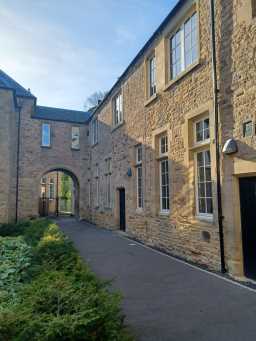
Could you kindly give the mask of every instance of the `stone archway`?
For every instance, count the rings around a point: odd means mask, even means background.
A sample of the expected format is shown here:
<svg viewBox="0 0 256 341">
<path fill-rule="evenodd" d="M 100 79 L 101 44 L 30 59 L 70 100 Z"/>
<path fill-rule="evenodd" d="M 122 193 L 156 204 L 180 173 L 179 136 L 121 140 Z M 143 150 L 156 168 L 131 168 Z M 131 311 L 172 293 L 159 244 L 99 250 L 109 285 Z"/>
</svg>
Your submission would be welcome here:
<svg viewBox="0 0 256 341">
<path fill-rule="evenodd" d="M 79 181 L 76 175 L 70 170 L 64 167 L 53 167 L 42 173 L 39 183 L 39 215 L 44 216 L 49 216 L 70 215 L 74 216 L 78 218 L 80 214 L 79 213 L 80 189 Z M 70 182 L 68 181 L 70 188 L 70 199 L 66 198 L 64 202 L 64 200 L 62 192 L 63 180 L 64 175 L 66 179 L 70 179 Z M 68 202 L 68 207 L 62 205 Z"/>
</svg>

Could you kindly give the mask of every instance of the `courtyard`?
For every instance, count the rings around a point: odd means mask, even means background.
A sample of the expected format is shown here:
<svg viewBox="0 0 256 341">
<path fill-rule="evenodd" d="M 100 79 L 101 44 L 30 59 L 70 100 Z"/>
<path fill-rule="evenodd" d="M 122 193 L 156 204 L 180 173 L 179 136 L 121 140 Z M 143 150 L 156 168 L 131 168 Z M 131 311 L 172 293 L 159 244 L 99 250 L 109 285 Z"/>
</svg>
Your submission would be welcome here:
<svg viewBox="0 0 256 341">
<path fill-rule="evenodd" d="M 256 296 L 254 290 L 213 273 L 205 271 L 154 250 L 131 240 L 121 233 L 98 228 L 86 222 L 79 222 L 72 219 L 61 219 L 57 221 L 61 228 L 73 241 L 80 254 L 87 262 L 93 271 L 102 279 L 112 279 L 114 288 L 120 290 L 123 295 L 123 309 L 126 316 L 126 322 L 135 334 L 136 340 L 149 341 L 217 341 L 245 341 L 254 340 L 256 333 L 255 317 L 256 313 Z"/>
</svg>

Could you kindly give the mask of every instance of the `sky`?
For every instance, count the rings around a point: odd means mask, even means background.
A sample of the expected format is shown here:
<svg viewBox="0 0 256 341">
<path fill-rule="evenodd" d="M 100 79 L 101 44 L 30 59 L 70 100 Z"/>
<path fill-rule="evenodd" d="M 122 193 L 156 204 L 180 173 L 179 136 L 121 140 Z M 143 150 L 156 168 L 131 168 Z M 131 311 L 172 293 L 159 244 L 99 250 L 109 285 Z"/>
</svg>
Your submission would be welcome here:
<svg viewBox="0 0 256 341">
<path fill-rule="evenodd" d="M 0 68 L 26 88 L 30 88 L 32 93 L 36 96 L 39 105 L 43 105 L 78 110 L 82 110 L 87 97 L 98 90 L 105 91 L 109 90 L 138 52 L 174 6 L 177 0 L 48 0 L 0 0 Z"/>
</svg>

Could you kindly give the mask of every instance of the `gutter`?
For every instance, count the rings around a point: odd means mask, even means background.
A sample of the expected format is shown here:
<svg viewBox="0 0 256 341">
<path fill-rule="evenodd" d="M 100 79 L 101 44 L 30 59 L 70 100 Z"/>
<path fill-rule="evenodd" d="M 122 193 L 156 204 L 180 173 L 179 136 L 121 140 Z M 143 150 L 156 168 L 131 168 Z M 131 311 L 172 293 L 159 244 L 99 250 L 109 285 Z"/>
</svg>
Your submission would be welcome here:
<svg viewBox="0 0 256 341">
<path fill-rule="evenodd" d="M 225 254 L 224 236 L 223 225 L 223 218 L 222 202 L 221 183 L 220 160 L 220 148 L 219 125 L 219 109 L 218 96 L 219 88 L 218 90 L 217 71 L 216 43 L 215 32 L 215 9 L 214 0 L 209 0 L 210 4 L 210 11 L 211 33 L 211 41 L 212 63 L 212 70 L 213 92 L 213 103 L 214 107 L 215 127 L 215 133 L 216 155 L 216 180 L 217 198 L 218 218 L 219 234 L 220 246 L 221 268 L 221 273 L 226 273 Z"/>
</svg>

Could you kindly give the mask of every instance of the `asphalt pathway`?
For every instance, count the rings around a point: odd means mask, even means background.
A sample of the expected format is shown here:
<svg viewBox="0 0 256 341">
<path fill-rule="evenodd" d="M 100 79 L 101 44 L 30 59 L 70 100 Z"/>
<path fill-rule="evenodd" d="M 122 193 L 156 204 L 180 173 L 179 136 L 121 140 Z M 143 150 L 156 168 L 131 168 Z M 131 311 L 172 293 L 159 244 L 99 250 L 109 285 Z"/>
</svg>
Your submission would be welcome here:
<svg viewBox="0 0 256 341">
<path fill-rule="evenodd" d="M 136 334 L 136 340 L 147 341 L 245 341 L 256 340 L 256 292 L 191 266 L 132 241 L 119 233 L 98 228 L 85 222 L 79 222 L 72 219 L 61 219 L 57 221 L 61 228 L 74 242 L 81 255 L 100 278 L 105 279 L 113 279 L 113 286 L 122 292 L 124 297 L 123 304 L 123 309 L 126 316 L 126 322 Z"/>
</svg>

